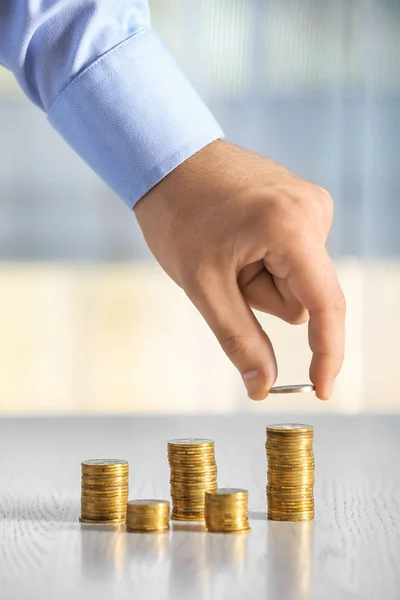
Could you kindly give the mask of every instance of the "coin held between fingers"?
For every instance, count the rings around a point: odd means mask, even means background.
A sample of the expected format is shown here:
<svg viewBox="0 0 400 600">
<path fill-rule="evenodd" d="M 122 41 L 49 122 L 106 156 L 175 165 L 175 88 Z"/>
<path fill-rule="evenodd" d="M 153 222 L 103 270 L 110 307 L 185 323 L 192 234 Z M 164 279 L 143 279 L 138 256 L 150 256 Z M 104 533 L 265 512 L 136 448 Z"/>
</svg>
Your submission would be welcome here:
<svg viewBox="0 0 400 600">
<path fill-rule="evenodd" d="M 293 384 L 295 385 L 290 385 L 276 386 L 271 388 L 270 391 L 271 394 L 279 394 L 300 393 L 308 393 L 314 391 L 315 389 L 314 385 L 310 384 Z"/>
</svg>

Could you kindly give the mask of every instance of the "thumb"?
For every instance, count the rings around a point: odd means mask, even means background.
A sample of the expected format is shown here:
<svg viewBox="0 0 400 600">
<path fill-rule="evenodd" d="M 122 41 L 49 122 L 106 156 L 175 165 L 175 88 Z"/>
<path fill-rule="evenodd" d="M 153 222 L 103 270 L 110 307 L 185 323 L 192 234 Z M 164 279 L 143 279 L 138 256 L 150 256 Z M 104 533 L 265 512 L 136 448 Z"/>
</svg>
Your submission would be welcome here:
<svg viewBox="0 0 400 600">
<path fill-rule="evenodd" d="M 210 277 L 202 278 L 201 283 L 195 282 L 186 293 L 202 315 L 216 336 L 226 354 L 242 375 L 249 397 L 254 400 L 260 400 L 265 399 L 276 380 L 277 374 L 277 367 L 275 355 L 270 340 L 255 317 L 240 290 L 234 273 L 231 277 L 224 277 L 219 274 L 214 274 Z"/>
</svg>

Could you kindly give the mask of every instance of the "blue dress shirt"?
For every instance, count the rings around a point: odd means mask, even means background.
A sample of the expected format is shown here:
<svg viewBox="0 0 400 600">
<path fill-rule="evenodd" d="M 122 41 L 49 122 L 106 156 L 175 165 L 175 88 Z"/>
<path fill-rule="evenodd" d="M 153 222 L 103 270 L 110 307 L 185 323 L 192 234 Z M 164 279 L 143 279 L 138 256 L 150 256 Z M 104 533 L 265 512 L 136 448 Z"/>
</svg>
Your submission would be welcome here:
<svg viewBox="0 0 400 600">
<path fill-rule="evenodd" d="M 147 0 L 0 0 L 0 63 L 10 69 L 29 98 L 47 113 L 49 121 L 71 146 L 131 208 L 151 188 L 181 163 L 209 143 L 223 136 L 221 129 L 200 98 L 182 73 L 151 27 L 149 9 Z"/>
</svg>

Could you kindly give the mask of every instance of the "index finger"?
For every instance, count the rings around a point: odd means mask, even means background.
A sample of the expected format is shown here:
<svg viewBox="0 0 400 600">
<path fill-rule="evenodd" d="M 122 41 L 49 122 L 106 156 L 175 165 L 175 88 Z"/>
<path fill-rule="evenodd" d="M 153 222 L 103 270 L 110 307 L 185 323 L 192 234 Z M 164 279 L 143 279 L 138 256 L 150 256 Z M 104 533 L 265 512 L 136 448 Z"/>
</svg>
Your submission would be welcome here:
<svg viewBox="0 0 400 600">
<path fill-rule="evenodd" d="M 303 244 L 298 244 L 295 252 L 289 258 L 287 282 L 293 294 L 302 305 L 308 310 L 310 315 L 309 326 L 309 344 L 313 354 L 310 370 L 310 378 L 316 389 L 316 395 L 321 399 L 328 399 L 331 394 L 335 378 L 338 374 L 342 365 L 344 356 L 346 304 L 344 295 L 331 260 L 324 246 L 318 244 L 314 245 L 308 240 Z"/>
</svg>

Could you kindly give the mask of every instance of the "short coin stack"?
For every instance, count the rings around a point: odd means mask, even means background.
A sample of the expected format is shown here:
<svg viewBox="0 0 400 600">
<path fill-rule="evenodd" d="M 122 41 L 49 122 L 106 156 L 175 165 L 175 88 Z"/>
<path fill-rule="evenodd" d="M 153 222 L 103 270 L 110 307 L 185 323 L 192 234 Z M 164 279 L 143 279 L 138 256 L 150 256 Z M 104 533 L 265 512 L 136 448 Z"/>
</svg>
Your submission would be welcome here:
<svg viewBox="0 0 400 600">
<path fill-rule="evenodd" d="M 220 488 L 213 492 L 206 492 L 205 499 L 205 517 L 207 529 L 211 532 L 232 533 L 237 533 L 250 530 L 248 519 L 248 491 L 243 489 L 227 488 Z"/>
<path fill-rule="evenodd" d="M 308 425 L 289 423 L 272 425 L 266 428 L 267 437 L 266 442 L 266 451 L 268 467 L 267 484 L 268 518 L 272 520 L 283 521 L 306 521 L 314 519 L 314 500 L 313 491 L 315 466 L 312 446 L 313 442 L 313 427 Z"/>
<path fill-rule="evenodd" d="M 82 474 L 81 487 L 81 516 L 80 521 L 86 523 L 120 523 L 125 522 L 128 496 L 128 486 L 129 474 L 127 461 L 115 459 L 96 459 L 94 460 L 86 460 L 81 463 Z"/>
<path fill-rule="evenodd" d="M 175 520 L 188 521 L 203 521 L 204 517 L 205 492 L 217 490 L 217 469 L 214 452 L 214 444 L 213 440 L 194 438 L 187 438 L 168 441 L 168 456 L 170 467 L 170 490 L 173 504 L 171 518 Z"/>
<path fill-rule="evenodd" d="M 152 532 L 156 533 L 164 532 L 169 530 L 170 503 L 164 500 L 142 499 L 138 500 L 133 500 L 128 502 L 127 507 L 126 526 L 129 531 L 138 532 Z"/>
</svg>

